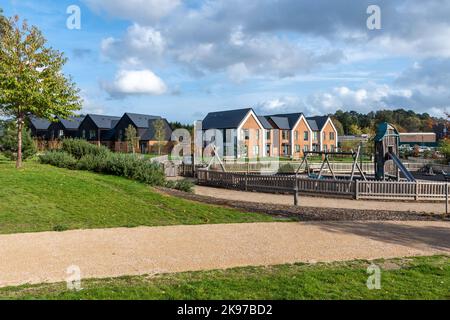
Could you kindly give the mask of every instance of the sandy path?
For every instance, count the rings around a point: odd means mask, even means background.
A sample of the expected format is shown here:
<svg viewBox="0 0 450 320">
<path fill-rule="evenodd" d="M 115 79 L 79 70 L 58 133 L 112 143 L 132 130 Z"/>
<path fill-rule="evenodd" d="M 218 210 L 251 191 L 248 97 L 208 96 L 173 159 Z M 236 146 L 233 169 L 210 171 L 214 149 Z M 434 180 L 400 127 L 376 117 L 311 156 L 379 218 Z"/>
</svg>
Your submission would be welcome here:
<svg viewBox="0 0 450 320">
<path fill-rule="evenodd" d="M 82 230 L 59 233 L 50 232 L 44 233 L 7 235 L 0 236 L 0 286 L 16 285 L 20 284 L 64 281 L 67 277 L 66 270 L 70 265 L 80 266 L 83 278 L 164 273 L 225 268 L 253 265 L 265 265 L 302 262 L 384 258 L 442 253 L 450 253 L 450 224 L 444 222 L 336 222 L 334 223 L 266 223 L 192 226 L 144 227 L 129 229 Z"/>
<path fill-rule="evenodd" d="M 310 207 L 350 209 L 377 210 L 381 208 L 384 210 L 413 212 L 441 214 L 445 212 L 445 203 L 405 202 L 376 201 L 372 200 L 361 200 L 339 199 L 314 197 L 300 196 L 300 206 Z M 237 191 L 233 190 L 209 187 L 201 186 L 195 186 L 195 194 L 230 200 L 255 202 L 256 203 L 267 203 L 274 204 L 293 205 L 294 200 L 292 195 L 287 195 Z"/>
</svg>

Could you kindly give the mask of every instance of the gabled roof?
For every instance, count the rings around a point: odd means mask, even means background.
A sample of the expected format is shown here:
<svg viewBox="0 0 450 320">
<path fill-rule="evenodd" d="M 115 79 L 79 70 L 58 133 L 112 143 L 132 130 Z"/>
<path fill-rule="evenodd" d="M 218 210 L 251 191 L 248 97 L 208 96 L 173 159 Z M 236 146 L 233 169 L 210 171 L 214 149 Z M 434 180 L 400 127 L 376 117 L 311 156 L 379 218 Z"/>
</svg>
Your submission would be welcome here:
<svg viewBox="0 0 450 320">
<path fill-rule="evenodd" d="M 149 124 L 149 121 L 152 120 L 161 119 L 161 117 L 159 116 L 148 115 L 140 114 L 129 113 L 125 113 L 134 124 L 137 128 L 148 128 Z"/>
<path fill-rule="evenodd" d="M 29 116 L 29 120 L 36 130 L 47 130 L 49 127 L 51 123 L 50 121 L 46 119 L 40 118 L 33 116 Z"/>
<path fill-rule="evenodd" d="M 99 129 L 110 129 L 114 128 L 121 118 L 120 117 L 112 116 L 100 115 L 88 114 L 87 117 L 89 117 L 95 124 Z"/>
<path fill-rule="evenodd" d="M 77 116 L 73 117 L 69 117 L 68 119 L 64 119 L 60 117 L 57 117 L 57 118 L 61 123 L 64 127 L 66 129 L 70 130 L 74 130 L 78 129 L 82 121 L 84 120 L 85 116 Z"/>
<path fill-rule="evenodd" d="M 306 118 L 308 123 L 313 131 L 322 131 L 322 130 L 326 124 L 329 118 L 328 116 L 318 116 L 314 117 L 310 117 Z"/>
<path fill-rule="evenodd" d="M 270 130 L 268 129 L 273 129 L 273 127 L 267 119 L 266 117 L 262 116 L 258 116 L 258 119 L 261 123 L 264 128 L 265 129 Z"/>
<path fill-rule="evenodd" d="M 249 113 L 253 111 L 250 107 L 245 109 L 241 109 L 228 111 L 213 112 L 208 114 L 203 121 L 202 126 L 203 130 L 218 129 L 227 129 L 238 128 L 241 123 Z"/>
<path fill-rule="evenodd" d="M 287 117 L 277 116 L 269 116 L 270 120 L 272 120 L 278 129 L 283 130 L 290 130 L 291 128 L 289 121 Z"/>
<path fill-rule="evenodd" d="M 280 114 L 269 116 L 270 117 L 286 118 L 287 119 L 289 128 L 285 128 L 285 130 L 289 129 L 293 129 L 295 125 L 296 125 L 303 113 L 293 113 L 289 114 Z M 281 127 L 280 129 L 282 129 Z"/>
<path fill-rule="evenodd" d="M 169 141 L 171 139 L 172 131 L 171 127 L 166 119 L 161 118 L 159 119 L 153 119 L 149 120 L 147 130 L 141 135 L 140 140 L 145 141 L 156 141 L 154 125 L 155 121 L 159 120 L 163 120 L 165 125 L 165 141 Z"/>
<path fill-rule="evenodd" d="M 385 137 L 389 135 L 399 138 L 399 133 L 397 129 L 392 125 L 386 122 L 382 122 L 384 123 L 379 124 L 377 128 L 377 132 L 376 134 L 375 141 L 378 142 L 382 141 L 384 138 Z"/>
</svg>

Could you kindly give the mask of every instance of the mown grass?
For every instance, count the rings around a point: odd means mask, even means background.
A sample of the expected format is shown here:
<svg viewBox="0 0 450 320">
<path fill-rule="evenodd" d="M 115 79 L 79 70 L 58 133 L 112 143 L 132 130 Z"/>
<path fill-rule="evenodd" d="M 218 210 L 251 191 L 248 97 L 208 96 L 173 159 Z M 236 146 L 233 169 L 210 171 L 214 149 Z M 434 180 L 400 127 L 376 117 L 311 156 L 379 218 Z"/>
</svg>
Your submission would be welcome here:
<svg viewBox="0 0 450 320">
<path fill-rule="evenodd" d="M 168 196 L 162 196 L 144 184 L 118 177 L 103 175 L 81 171 L 72 171 L 39 164 L 35 161 L 27 162 L 22 170 L 16 170 L 13 163 L 3 158 L 0 161 L 0 234 L 47 231 L 62 231 L 72 229 L 81 229 L 123 227 L 181 225 L 257 222 L 269 222 L 278 220 L 266 215 L 241 212 L 231 209 L 192 202 Z"/>
<path fill-rule="evenodd" d="M 312 265 L 306 264 L 283 265 L 270 267 L 252 267 L 204 272 L 194 272 L 169 275 L 124 277 L 119 278 L 90 280 L 82 281 L 82 292 L 67 291 L 65 283 L 13 287 L 0 289 L 0 299 L 153 299 L 199 299 L 203 300 L 214 299 L 273 299 L 277 300 L 286 299 L 292 300 L 309 299 L 450 299 L 450 256 L 434 256 L 374 261 L 381 269 L 381 290 L 369 290 L 366 284 L 368 276 L 367 269 L 371 262 L 359 261 Z"/>
</svg>

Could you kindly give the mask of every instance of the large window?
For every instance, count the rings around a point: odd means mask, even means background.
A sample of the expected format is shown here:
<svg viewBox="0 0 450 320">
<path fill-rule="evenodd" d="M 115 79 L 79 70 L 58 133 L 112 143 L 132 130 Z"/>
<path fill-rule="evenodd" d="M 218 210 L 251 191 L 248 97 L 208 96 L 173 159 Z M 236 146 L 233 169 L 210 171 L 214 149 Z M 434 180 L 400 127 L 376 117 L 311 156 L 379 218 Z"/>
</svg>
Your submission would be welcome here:
<svg viewBox="0 0 450 320">
<path fill-rule="evenodd" d="M 288 140 L 289 138 L 289 131 L 287 130 L 283 130 L 282 133 L 282 139 L 284 140 Z"/>
<path fill-rule="evenodd" d="M 294 134 L 294 140 L 297 141 L 298 141 L 298 137 L 299 137 L 298 131 L 295 131 Z"/>
<path fill-rule="evenodd" d="M 308 131 L 304 131 L 304 141 L 309 141 L 309 132 Z"/>
<path fill-rule="evenodd" d="M 257 157 L 259 156 L 259 153 L 260 149 L 258 145 L 255 145 L 253 148 L 253 155 Z"/>
<path fill-rule="evenodd" d="M 95 139 L 96 137 L 96 131 L 94 130 L 90 130 L 89 133 L 89 139 Z"/>
<path fill-rule="evenodd" d="M 319 132 L 318 131 L 314 131 L 313 134 L 313 140 L 316 141 L 317 141 L 319 136 Z"/>
<path fill-rule="evenodd" d="M 296 146 L 295 144 L 295 152 L 299 153 L 301 150 L 301 146 L 297 144 Z"/>
<path fill-rule="evenodd" d="M 268 130 L 266 132 L 266 138 L 267 140 L 271 140 L 271 132 L 272 131 Z"/>
<path fill-rule="evenodd" d="M 242 134 L 245 140 L 250 140 L 250 134 L 249 129 L 244 129 L 243 131 L 242 129 Z"/>
<path fill-rule="evenodd" d="M 335 139 L 335 133 L 334 132 L 330 132 L 329 135 L 329 140 L 334 141 Z"/>
</svg>

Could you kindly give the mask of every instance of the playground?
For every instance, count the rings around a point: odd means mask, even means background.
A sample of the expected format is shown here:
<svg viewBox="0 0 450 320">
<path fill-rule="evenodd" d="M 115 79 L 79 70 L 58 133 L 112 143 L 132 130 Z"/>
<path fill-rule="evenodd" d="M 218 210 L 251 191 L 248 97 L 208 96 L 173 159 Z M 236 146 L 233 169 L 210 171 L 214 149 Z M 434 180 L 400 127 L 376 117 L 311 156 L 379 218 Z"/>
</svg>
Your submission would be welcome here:
<svg viewBox="0 0 450 320">
<path fill-rule="evenodd" d="M 432 174 L 432 170 L 426 171 L 423 165 L 403 162 L 399 156 L 400 134 L 392 124 L 383 123 L 378 126 L 374 142 L 373 163 L 363 161 L 362 147 L 361 145 L 354 151 L 343 152 L 315 151 L 305 151 L 302 160 L 298 162 L 280 162 L 274 168 L 273 163 L 258 162 L 254 163 L 226 163 L 215 154 L 206 167 L 196 169 L 196 175 L 200 186 L 216 187 L 244 191 L 280 194 L 293 194 L 297 205 L 299 196 L 315 196 L 327 198 L 345 198 L 358 200 L 417 201 L 448 201 L 448 187 L 444 174 Z"/>
</svg>

